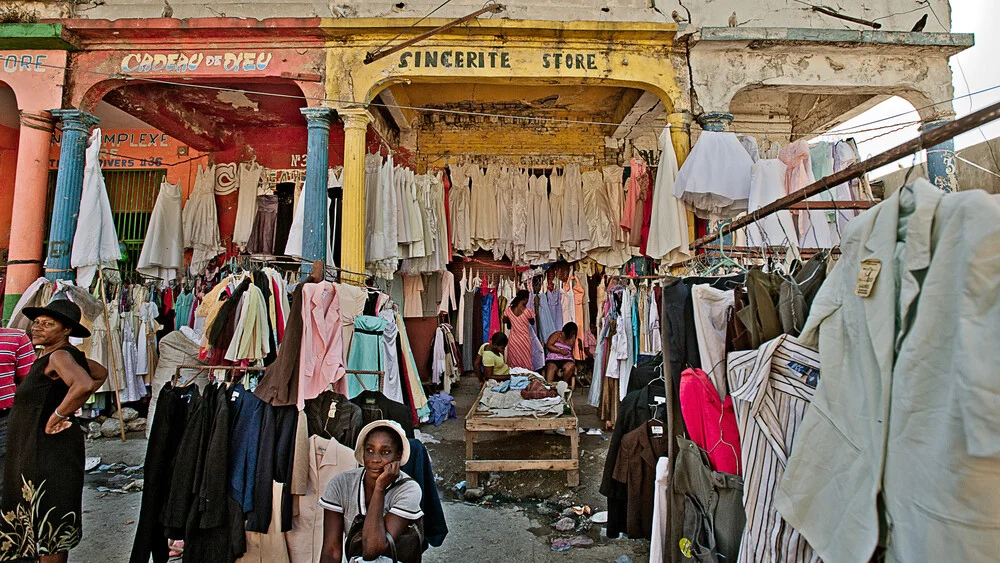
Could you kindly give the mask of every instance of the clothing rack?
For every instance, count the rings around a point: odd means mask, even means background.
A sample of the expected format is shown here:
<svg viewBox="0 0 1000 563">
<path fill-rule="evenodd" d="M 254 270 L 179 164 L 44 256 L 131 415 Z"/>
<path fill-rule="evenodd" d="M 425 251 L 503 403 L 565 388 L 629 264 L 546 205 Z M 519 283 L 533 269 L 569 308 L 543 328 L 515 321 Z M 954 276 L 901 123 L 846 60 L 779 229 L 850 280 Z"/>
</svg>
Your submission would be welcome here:
<svg viewBox="0 0 1000 563">
<path fill-rule="evenodd" d="M 230 372 L 227 376 L 227 381 L 232 372 L 243 371 L 263 371 L 267 368 L 259 366 L 216 366 L 194 365 L 181 365 L 176 367 L 174 376 L 171 379 L 171 385 L 177 387 L 186 387 L 192 383 L 201 372 L 225 371 Z M 196 370 L 195 376 L 178 384 L 178 382 L 182 370 Z"/>
<path fill-rule="evenodd" d="M 793 193 L 781 198 L 723 226 L 718 231 L 695 240 L 689 247 L 693 249 L 699 248 L 726 235 L 780 211 L 789 209 L 792 204 L 797 204 L 813 196 L 860 177 L 870 171 L 916 153 L 921 150 L 929 149 L 957 136 L 1000 118 L 1000 103 L 997 103 L 941 126 L 921 132 L 918 137 L 848 167 L 841 171 L 821 179 Z M 808 204 L 812 209 L 813 202 Z"/>
</svg>

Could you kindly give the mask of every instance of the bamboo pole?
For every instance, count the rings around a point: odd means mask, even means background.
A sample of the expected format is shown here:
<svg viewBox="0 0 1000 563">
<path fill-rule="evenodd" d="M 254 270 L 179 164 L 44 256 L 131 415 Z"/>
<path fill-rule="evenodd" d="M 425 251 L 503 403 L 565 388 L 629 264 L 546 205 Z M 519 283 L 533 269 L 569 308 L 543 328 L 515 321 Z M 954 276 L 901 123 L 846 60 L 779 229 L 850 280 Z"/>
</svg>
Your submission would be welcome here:
<svg viewBox="0 0 1000 563">
<path fill-rule="evenodd" d="M 118 417 L 120 425 L 121 441 L 126 442 L 125 427 L 123 417 L 120 395 L 117 377 L 117 366 L 115 360 L 115 355 L 113 349 L 113 342 L 107 308 L 108 303 L 106 298 L 103 274 L 103 269 L 99 264 L 98 271 L 98 275 L 102 307 L 102 313 L 104 318 L 106 329 L 106 338 L 110 357 L 112 382 L 119 416 Z"/>
</svg>

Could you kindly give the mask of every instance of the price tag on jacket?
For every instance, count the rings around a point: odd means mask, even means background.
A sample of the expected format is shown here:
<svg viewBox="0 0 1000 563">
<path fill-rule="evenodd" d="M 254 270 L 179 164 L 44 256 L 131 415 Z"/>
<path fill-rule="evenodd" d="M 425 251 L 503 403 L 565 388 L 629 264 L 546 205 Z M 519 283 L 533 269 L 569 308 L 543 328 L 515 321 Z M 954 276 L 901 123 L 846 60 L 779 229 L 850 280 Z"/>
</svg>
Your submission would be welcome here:
<svg viewBox="0 0 1000 563">
<path fill-rule="evenodd" d="M 860 297 L 865 298 L 869 296 L 873 290 L 876 281 L 882 267 L 880 259 L 866 259 L 862 261 L 855 290 L 855 294 Z"/>
</svg>

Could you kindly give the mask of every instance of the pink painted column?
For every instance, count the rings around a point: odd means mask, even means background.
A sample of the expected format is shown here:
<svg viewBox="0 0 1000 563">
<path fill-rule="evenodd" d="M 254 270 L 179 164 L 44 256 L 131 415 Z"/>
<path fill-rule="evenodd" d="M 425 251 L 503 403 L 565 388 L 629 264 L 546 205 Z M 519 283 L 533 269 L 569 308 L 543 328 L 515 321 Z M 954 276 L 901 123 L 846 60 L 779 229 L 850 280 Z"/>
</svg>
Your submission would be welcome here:
<svg viewBox="0 0 1000 563">
<path fill-rule="evenodd" d="M 43 244 L 47 227 L 44 220 L 49 170 L 49 153 L 54 121 L 48 112 L 22 111 L 19 138 L 9 253 L 7 279 L 4 298 L 4 319 L 6 319 L 26 288 L 40 276 L 44 257 Z"/>
</svg>

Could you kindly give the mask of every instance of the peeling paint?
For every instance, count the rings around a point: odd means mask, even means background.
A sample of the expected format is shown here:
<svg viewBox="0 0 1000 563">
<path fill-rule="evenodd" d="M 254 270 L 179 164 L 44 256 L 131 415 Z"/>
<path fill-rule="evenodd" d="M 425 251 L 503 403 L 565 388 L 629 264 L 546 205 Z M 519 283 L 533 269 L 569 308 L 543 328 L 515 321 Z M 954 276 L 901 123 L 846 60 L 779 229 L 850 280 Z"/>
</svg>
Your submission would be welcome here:
<svg viewBox="0 0 1000 563">
<path fill-rule="evenodd" d="M 231 91 L 225 90 L 227 91 L 219 91 L 216 96 L 216 99 L 220 102 L 231 105 L 234 109 L 247 108 L 251 108 L 255 112 L 259 110 L 259 104 L 249 99 L 243 92 Z"/>
</svg>

